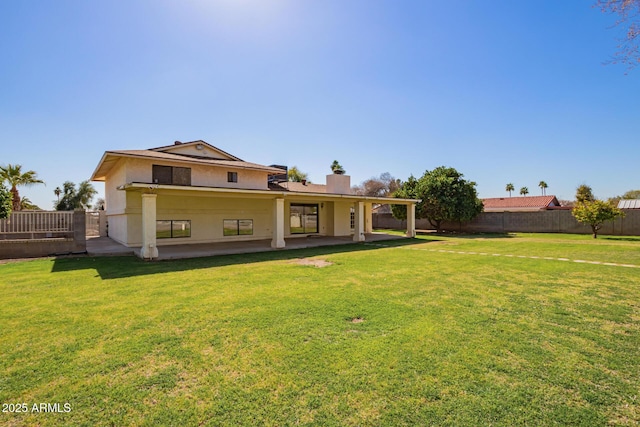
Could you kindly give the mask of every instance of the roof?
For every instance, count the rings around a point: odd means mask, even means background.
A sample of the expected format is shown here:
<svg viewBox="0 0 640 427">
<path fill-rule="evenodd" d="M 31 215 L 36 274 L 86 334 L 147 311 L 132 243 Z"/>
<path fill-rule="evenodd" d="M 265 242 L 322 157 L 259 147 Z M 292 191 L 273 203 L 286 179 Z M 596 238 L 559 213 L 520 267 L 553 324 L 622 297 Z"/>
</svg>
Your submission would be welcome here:
<svg viewBox="0 0 640 427">
<path fill-rule="evenodd" d="M 269 174 L 281 174 L 282 170 L 277 168 L 244 161 L 232 156 L 217 148 L 210 145 L 203 141 L 194 141 L 189 143 L 183 143 L 172 146 L 161 147 L 145 150 L 116 150 L 106 151 L 95 170 L 91 178 L 94 181 L 104 181 L 106 176 L 109 171 L 119 159 L 123 157 L 149 159 L 163 161 L 169 161 L 186 164 L 197 164 L 226 167 L 231 168 L 256 170 L 266 172 Z M 212 158 L 165 152 L 168 148 L 181 147 L 188 144 L 201 144 L 205 145 L 213 151 L 226 154 L 230 158 L 226 159 Z"/>
<path fill-rule="evenodd" d="M 305 193 L 327 193 L 327 186 L 322 184 L 317 184 L 297 182 L 283 182 L 279 183 L 269 183 L 269 190 L 281 191 L 285 191 Z"/>
<path fill-rule="evenodd" d="M 623 199 L 618 202 L 618 206 L 616 206 L 620 209 L 640 209 L 640 199 Z"/>
<path fill-rule="evenodd" d="M 522 196 L 499 198 L 489 198 L 483 199 L 484 209 L 486 211 L 503 211 L 516 210 L 527 211 L 543 209 L 554 206 L 559 206 L 560 204 L 556 197 L 552 195 L 547 196 Z"/>
<path fill-rule="evenodd" d="M 198 151 L 204 149 L 215 154 L 220 157 L 214 157 L 221 159 L 243 161 L 243 160 L 202 140 L 194 140 L 196 141 L 185 142 L 175 141 L 173 145 L 164 146 L 148 149 L 152 151 L 159 151 L 185 155 L 186 154 L 178 152 L 190 146 L 197 146 Z M 197 155 L 186 155 L 190 157 L 202 158 L 203 156 Z M 206 158 L 213 158 L 210 156 L 204 156 Z"/>
<path fill-rule="evenodd" d="M 271 187 L 267 190 L 259 189 L 246 189 L 219 187 L 195 186 L 180 186 L 157 184 L 152 184 L 152 190 L 149 183 L 132 182 L 117 187 L 118 190 L 131 191 L 147 192 L 151 190 L 156 193 L 165 192 L 173 192 L 178 191 L 182 194 L 186 192 L 201 193 L 214 193 L 221 196 L 228 196 L 239 195 L 263 198 L 283 197 L 290 198 L 293 200 L 303 198 L 303 200 L 308 199 L 314 199 L 319 202 L 336 200 L 359 201 L 377 203 L 388 203 L 401 204 L 405 205 L 418 203 L 420 199 L 409 199 L 361 196 L 350 194 L 318 193 L 281 190 Z"/>
</svg>

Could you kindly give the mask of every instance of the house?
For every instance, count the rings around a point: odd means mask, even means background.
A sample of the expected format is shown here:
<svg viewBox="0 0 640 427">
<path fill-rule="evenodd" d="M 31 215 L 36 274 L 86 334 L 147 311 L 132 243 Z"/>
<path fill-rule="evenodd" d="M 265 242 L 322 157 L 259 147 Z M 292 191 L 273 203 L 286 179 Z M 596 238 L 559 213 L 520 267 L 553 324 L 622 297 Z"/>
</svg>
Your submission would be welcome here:
<svg viewBox="0 0 640 427">
<path fill-rule="evenodd" d="M 623 200 L 619 200 L 617 207 L 620 209 L 640 209 L 640 199 L 621 199 Z"/>
<path fill-rule="evenodd" d="M 105 183 L 106 213 L 110 238 L 128 247 L 139 248 L 141 257 L 149 259 L 158 257 L 158 249 L 165 245 L 271 239 L 272 248 L 284 248 L 288 238 L 312 236 L 353 236 L 354 241 L 363 241 L 372 229 L 371 212 L 372 204 L 389 203 L 389 198 L 359 196 L 351 194 L 350 177 L 342 174 L 327 175 L 326 185 L 292 182 L 286 182 L 286 166 L 267 166 L 245 161 L 203 141 L 177 142 L 172 145 L 142 150 L 118 150 L 105 152 L 90 179 Z M 393 199 L 393 203 L 408 206 L 407 236 L 415 236 L 415 199 Z"/>
<path fill-rule="evenodd" d="M 557 198 L 552 195 L 547 196 L 522 196 L 518 197 L 490 198 L 482 199 L 485 212 L 503 212 L 508 211 L 512 212 L 523 211 L 535 211 L 547 209 L 559 208 L 560 204 Z"/>
</svg>

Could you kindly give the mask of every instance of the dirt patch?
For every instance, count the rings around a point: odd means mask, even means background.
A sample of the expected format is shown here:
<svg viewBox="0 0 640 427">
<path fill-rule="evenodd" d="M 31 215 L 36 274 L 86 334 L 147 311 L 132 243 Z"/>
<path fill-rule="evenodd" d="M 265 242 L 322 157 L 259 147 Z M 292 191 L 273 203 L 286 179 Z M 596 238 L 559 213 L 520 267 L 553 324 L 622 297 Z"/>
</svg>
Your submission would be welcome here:
<svg viewBox="0 0 640 427">
<path fill-rule="evenodd" d="M 333 263 L 327 261 L 322 259 L 318 259 L 300 258 L 302 259 L 297 259 L 293 261 L 296 264 L 301 265 L 312 266 L 320 268 L 329 266 L 333 264 Z"/>
<path fill-rule="evenodd" d="M 360 317 L 355 317 L 350 320 L 352 324 L 353 323 L 360 323 L 364 322 L 364 319 Z"/>
</svg>

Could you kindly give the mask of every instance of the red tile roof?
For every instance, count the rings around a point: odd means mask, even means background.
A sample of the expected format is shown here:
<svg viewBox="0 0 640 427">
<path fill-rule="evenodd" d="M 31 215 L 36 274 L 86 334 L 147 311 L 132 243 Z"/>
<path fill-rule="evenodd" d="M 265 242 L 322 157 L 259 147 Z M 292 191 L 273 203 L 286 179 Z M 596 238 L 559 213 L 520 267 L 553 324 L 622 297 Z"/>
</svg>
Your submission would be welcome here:
<svg viewBox="0 0 640 427">
<path fill-rule="evenodd" d="M 559 206 L 560 204 L 555 196 L 550 195 L 548 196 L 519 196 L 499 198 L 487 198 L 483 200 L 485 211 L 512 210 L 533 210 L 544 209 L 553 206 Z"/>
</svg>

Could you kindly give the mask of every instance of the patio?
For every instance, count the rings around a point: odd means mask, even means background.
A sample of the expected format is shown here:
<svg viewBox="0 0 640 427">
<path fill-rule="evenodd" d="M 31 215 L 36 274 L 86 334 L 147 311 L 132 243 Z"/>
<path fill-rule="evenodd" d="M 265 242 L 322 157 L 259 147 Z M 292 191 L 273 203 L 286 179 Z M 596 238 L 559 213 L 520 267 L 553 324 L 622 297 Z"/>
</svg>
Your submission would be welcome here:
<svg viewBox="0 0 640 427">
<path fill-rule="evenodd" d="M 155 260 L 165 260 L 204 257 L 222 255 L 286 250 L 325 246 L 354 244 L 353 238 L 349 236 L 341 237 L 311 236 L 285 239 L 286 245 L 285 249 L 272 249 L 270 239 L 253 241 L 194 244 L 163 246 L 158 248 L 159 256 Z M 88 237 L 86 242 L 88 256 L 113 256 L 140 255 L 140 248 L 129 248 L 114 241 L 108 237 Z M 365 242 L 368 243 L 389 240 L 404 239 L 408 237 L 374 232 L 365 235 Z"/>
</svg>

